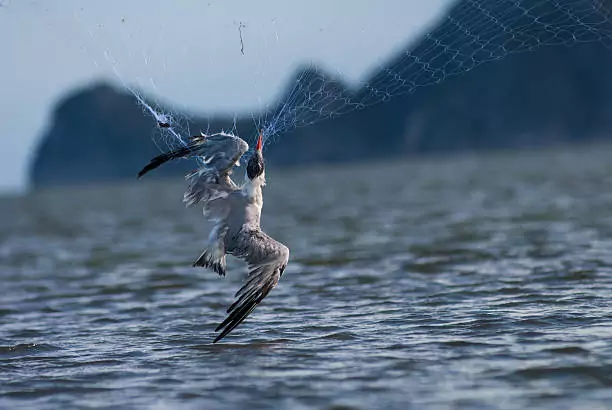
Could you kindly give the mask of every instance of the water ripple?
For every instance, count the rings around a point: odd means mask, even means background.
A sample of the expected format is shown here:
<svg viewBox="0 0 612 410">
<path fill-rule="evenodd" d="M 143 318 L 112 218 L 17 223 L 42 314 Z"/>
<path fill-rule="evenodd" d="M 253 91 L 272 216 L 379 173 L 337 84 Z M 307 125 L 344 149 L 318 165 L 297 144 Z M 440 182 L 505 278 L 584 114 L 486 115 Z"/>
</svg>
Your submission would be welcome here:
<svg viewBox="0 0 612 410">
<path fill-rule="evenodd" d="M 437 160 L 342 169 L 318 169 L 276 174 L 267 188 L 263 222 L 270 234 L 291 246 L 292 258 L 280 284 L 246 322 L 220 344 L 210 343 L 246 271 L 242 264 L 230 260 L 228 278 L 190 268 L 191 260 L 201 252 L 208 232 L 199 212 L 183 209 L 180 184 L 154 183 L 39 192 L 25 199 L 0 199 L 19 212 L 0 242 L 0 272 L 3 288 L 0 300 L 0 408 L 285 408 L 289 409 L 442 408 L 605 408 L 612 400 L 612 304 L 612 196 L 608 193 L 609 171 L 607 151 L 556 152 L 554 168 L 537 156 Z"/>
</svg>

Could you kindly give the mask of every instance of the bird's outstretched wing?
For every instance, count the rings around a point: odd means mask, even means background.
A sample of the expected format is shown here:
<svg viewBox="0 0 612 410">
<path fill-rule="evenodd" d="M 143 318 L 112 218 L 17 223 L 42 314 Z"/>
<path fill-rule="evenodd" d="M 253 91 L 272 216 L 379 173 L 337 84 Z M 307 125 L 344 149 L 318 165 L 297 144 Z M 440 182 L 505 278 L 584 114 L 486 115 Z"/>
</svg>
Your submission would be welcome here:
<svg viewBox="0 0 612 410">
<path fill-rule="evenodd" d="M 231 178 L 232 168 L 239 163 L 240 159 L 249 148 L 248 144 L 239 137 L 224 133 L 192 137 L 187 146 L 162 154 L 152 159 L 138 174 L 139 178 L 168 161 L 180 158 L 200 157 L 204 164 L 193 172 L 186 175 L 186 179 L 190 180 L 190 184 L 184 196 L 184 201 L 188 207 L 202 202 L 207 203 L 219 198 L 223 198 L 238 188 Z"/>
<path fill-rule="evenodd" d="M 204 167 L 215 170 L 219 173 L 229 170 L 236 164 L 249 147 L 245 141 L 238 137 L 230 134 L 222 133 L 197 136 L 192 137 L 187 145 L 157 156 L 150 161 L 138 174 L 139 178 L 154 169 L 171 160 L 181 158 L 186 158 L 201 157 L 204 163 Z"/>
<path fill-rule="evenodd" d="M 212 341 L 215 343 L 227 335 L 244 320 L 278 283 L 288 262 L 289 256 L 289 249 L 284 245 L 268 236 L 259 229 L 241 231 L 237 240 L 239 245 L 231 253 L 237 257 L 246 261 L 249 267 L 249 273 L 245 283 L 235 294 L 236 301 L 227 309 L 228 317 L 215 329 L 222 332 Z"/>
</svg>

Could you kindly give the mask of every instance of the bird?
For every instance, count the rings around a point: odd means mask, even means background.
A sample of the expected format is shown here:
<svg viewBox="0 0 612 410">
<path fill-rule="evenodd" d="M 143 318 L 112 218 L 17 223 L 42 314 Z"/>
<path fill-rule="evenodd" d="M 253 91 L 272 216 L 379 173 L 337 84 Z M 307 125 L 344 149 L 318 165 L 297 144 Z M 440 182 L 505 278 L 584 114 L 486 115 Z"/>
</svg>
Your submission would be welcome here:
<svg viewBox="0 0 612 410">
<path fill-rule="evenodd" d="M 206 218 L 213 223 L 206 247 L 192 265 L 209 269 L 221 276 L 226 276 L 226 255 L 231 255 L 246 262 L 249 272 L 244 284 L 234 295 L 235 300 L 227 310 L 227 317 L 215 329 L 218 334 L 212 343 L 217 343 L 244 321 L 278 283 L 288 263 L 290 252 L 287 246 L 272 238 L 261 229 L 260 221 L 263 204 L 263 188 L 266 184 L 262 134 L 259 134 L 255 149 L 247 163 L 244 183 L 239 186 L 231 178 L 234 166 L 240 166 L 240 161 L 250 146 L 241 138 L 232 134 L 220 132 L 215 134 L 194 136 L 184 146 L 154 157 L 138 174 L 138 178 L 169 161 L 180 158 L 199 158 L 201 166 L 184 176 L 190 182 L 182 201 L 189 207 L 201 204 Z"/>
</svg>

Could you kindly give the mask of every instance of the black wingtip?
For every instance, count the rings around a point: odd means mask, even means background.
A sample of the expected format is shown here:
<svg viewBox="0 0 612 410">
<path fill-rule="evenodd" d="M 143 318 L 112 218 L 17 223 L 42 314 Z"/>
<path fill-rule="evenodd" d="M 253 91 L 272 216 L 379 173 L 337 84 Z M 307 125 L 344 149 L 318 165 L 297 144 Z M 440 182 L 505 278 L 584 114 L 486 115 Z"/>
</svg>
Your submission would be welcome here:
<svg viewBox="0 0 612 410">
<path fill-rule="evenodd" d="M 150 162 L 141 169 L 138 174 L 138 178 L 140 178 L 152 170 L 157 168 L 166 162 L 175 158 L 183 151 L 176 151 L 162 154 L 157 156 L 150 160 Z"/>
<path fill-rule="evenodd" d="M 147 173 L 163 164 L 166 161 L 164 157 L 160 156 L 161 157 L 156 157 L 151 160 L 147 165 L 140 170 L 138 174 L 138 178 L 140 178 Z"/>
<path fill-rule="evenodd" d="M 152 161 L 140 170 L 137 175 L 137 179 L 139 179 L 147 173 L 153 169 L 157 168 L 159 165 L 154 162 L 154 160 L 152 160 Z"/>
<path fill-rule="evenodd" d="M 225 261 L 223 256 L 220 260 L 214 260 L 207 248 L 200 256 L 197 260 L 192 263 L 192 267 L 196 268 L 197 267 L 201 267 L 210 269 L 214 272 L 221 276 L 226 276 Z"/>
</svg>

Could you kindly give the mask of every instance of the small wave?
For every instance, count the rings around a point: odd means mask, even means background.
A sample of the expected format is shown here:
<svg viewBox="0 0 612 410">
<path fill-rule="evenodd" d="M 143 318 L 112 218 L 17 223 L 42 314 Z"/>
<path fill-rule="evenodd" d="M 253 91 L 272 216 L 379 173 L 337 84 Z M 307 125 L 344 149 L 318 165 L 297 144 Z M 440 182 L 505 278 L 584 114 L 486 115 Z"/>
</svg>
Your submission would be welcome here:
<svg viewBox="0 0 612 410">
<path fill-rule="evenodd" d="M 355 334 L 351 332 L 345 331 L 339 331 L 341 332 L 336 332 L 330 333 L 317 337 L 317 339 L 334 340 L 339 340 L 343 341 L 354 340 L 358 338 L 359 337 Z"/>
<path fill-rule="evenodd" d="M 588 355 L 591 353 L 589 350 L 582 348 L 578 346 L 565 346 L 567 347 L 562 347 L 546 349 L 545 351 L 556 354 L 563 355 Z"/>
<path fill-rule="evenodd" d="M 6 308 L 0 308 L 0 317 L 6 316 L 19 313 L 19 311 L 14 309 Z"/>
<path fill-rule="evenodd" d="M 519 378 L 532 380 L 543 379 L 549 380 L 554 379 L 566 379 L 571 377 L 579 379 L 585 384 L 589 381 L 593 381 L 603 386 L 609 387 L 612 386 L 612 373 L 610 366 L 602 365 L 575 365 L 569 366 L 543 366 L 526 368 L 516 371 L 511 375 Z"/>
<path fill-rule="evenodd" d="M 213 344 L 211 339 L 211 343 L 200 344 L 189 346 L 189 348 L 197 351 L 214 352 L 230 349 L 241 349 L 252 350 L 265 349 L 277 347 L 282 347 L 295 342 L 294 340 L 285 338 L 276 339 L 257 341 L 249 341 L 245 343 L 219 343 Z"/>
<path fill-rule="evenodd" d="M 473 347 L 477 347 L 482 348 L 496 346 L 495 344 L 491 343 L 487 343 L 479 342 L 464 340 L 449 340 L 440 342 L 440 345 L 451 348 Z"/>
<path fill-rule="evenodd" d="M 26 344 L 20 344 L 9 346 L 0 346 L 0 356 L 8 357 L 25 356 L 32 354 L 55 351 L 61 349 L 57 346 L 52 345 L 50 344 L 28 343 Z"/>
</svg>

